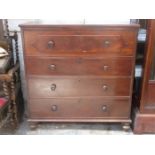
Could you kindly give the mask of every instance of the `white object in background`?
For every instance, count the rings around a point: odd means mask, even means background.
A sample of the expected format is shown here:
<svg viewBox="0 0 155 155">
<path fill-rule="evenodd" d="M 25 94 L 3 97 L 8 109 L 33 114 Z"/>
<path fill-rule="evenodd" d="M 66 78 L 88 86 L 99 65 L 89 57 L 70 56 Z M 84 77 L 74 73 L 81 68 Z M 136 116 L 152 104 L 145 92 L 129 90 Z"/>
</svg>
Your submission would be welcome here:
<svg viewBox="0 0 155 155">
<path fill-rule="evenodd" d="M 8 24 L 10 32 L 11 31 L 16 31 L 14 30 L 19 31 L 20 31 L 20 29 L 19 25 L 24 23 L 33 22 L 37 20 L 35 19 L 8 19 Z"/>
<path fill-rule="evenodd" d="M 55 24 L 60 25 L 58 24 L 62 25 L 67 24 L 67 25 L 72 24 L 84 24 L 84 19 L 79 18 L 71 19 L 73 18 L 69 19 L 70 18 L 64 19 L 66 18 L 62 19 L 58 19 L 57 18 L 53 19 L 38 19 L 37 22 L 43 24 L 52 24 L 57 25 Z"/>
<path fill-rule="evenodd" d="M 146 41 L 146 29 L 140 29 L 138 33 L 138 41 L 142 41 L 142 42 Z"/>
<path fill-rule="evenodd" d="M 87 17 L 85 19 L 85 24 L 130 24 L 130 19 L 107 19 L 103 17 L 99 18 L 95 17 L 97 18 L 93 18 Z"/>
<path fill-rule="evenodd" d="M 60 19 L 54 18 L 56 19 L 52 18 L 54 19 L 41 19 L 37 21 L 40 22 L 44 24 L 48 24 L 46 23 L 51 24 L 93 24 L 91 25 L 98 24 L 96 25 L 103 24 L 130 24 L 130 19 L 108 19 L 98 18 L 88 17 L 82 18 L 78 17 L 80 18 L 66 18 Z"/>
<path fill-rule="evenodd" d="M 45 24 L 61 24 L 59 25 L 68 24 L 66 25 L 71 24 L 90 24 L 94 25 L 101 24 L 130 24 L 130 19 L 108 19 L 101 17 L 103 18 L 91 17 L 77 17 L 71 18 L 73 17 L 64 18 L 66 17 L 62 18 L 58 17 L 53 16 L 53 17 L 50 18 L 52 19 L 10 19 L 8 20 L 9 30 L 13 31 L 15 30 L 20 31 L 19 25 L 21 24 L 28 23 L 32 23 L 30 22 L 38 24 L 40 23 Z"/>
<path fill-rule="evenodd" d="M 136 65 L 135 72 L 135 77 L 141 77 L 142 75 L 142 66 L 140 65 Z"/>
<path fill-rule="evenodd" d="M 8 55 L 8 53 L 4 48 L 0 47 L 0 57 L 3 57 Z"/>
</svg>

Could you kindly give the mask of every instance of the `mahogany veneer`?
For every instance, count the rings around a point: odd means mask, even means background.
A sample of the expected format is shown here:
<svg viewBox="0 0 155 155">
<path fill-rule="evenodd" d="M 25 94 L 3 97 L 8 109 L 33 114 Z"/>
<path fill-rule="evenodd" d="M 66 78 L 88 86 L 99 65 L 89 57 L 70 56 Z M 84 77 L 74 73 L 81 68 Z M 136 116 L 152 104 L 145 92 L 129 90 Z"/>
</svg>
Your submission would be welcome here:
<svg viewBox="0 0 155 155">
<path fill-rule="evenodd" d="M 56 25 L 36 25 L 31 24 L 27 25 L 21 25 L 23 40 L 26 75 L 28 90 L 28 100 L 29 122 L 47 122 L 51 121 L 64 122 L 118 122 L 123 123 L 124 129 L 128 129 L 129 123 L 131 122 L 130 115 L 133 80 L 135 60 L 135 56 L 137 35 L 138 25 Z"/>
</svg>

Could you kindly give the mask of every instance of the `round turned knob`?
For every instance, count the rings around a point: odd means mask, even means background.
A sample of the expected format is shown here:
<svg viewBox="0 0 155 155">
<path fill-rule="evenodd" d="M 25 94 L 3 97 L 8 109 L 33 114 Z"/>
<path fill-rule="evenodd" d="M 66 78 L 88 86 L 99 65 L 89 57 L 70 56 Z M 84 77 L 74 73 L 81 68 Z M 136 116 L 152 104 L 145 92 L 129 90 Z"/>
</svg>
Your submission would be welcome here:
<svg viewBox="0 0 155 155">
<path fill-rule="evenodd" d="M 103 67 L 104 72 L 105 70 L 106 72 L 109 68 L 109 66 L 105 65 Z"/>
<path fill-rule="evenodd" d="M 107 111 L 107 106 L 105 105 L 102 106 L 102 111 L 105 112 Z"/>
<path fill-rule="evenodd" d="M 104 46 L 107 47 L 110 45 L 110 41 L 106 40 L 104 42 Z"/>
<path fill-rule="evenodd" d="M 56 87 L 56 84 L 51 84 L 51 90 L 54 91 L 55 91 Z"/>
<path fill-rule="evenodd" d="M 81 51 L 84 53 L 85 53 L 89 52 L 86 50 Z"/>
<path fill-rule="evenodd" d="M 103 87 L 102 87 L 104 91 L 107 91 L 108 90 L 108 86 L 107 85 L 103 85 Z"/>
<path fill-rule="evenodd" d="M 52 64 L 49 66 L 50 71 L 51 70 L 55 70 L 56 69 L 56 65 Z"/>
<path fill-rule="evenodd" d="M 54 41 L 48 41 L 47 45 L 48 47 L 49 48 L 53 48 L 54 46 Z"/>
<path fill-rule="evenodd" d="M 58 108 L 57 105 L 52 105 L 51 110 L 53 111 L 57 111 Z"/>
</svg>

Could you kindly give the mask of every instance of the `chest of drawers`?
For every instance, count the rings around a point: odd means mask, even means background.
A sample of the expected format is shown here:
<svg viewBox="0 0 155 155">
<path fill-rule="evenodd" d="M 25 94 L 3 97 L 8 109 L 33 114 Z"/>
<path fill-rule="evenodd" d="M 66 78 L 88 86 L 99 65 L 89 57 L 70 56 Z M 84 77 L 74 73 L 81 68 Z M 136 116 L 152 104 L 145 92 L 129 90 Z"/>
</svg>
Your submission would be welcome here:
<svg viewBox="0 0 155 155">
<path fill-rule="evenodd" d="M 118 122 L 123 124 L 124 129 L 127 129 L 130 122 L 131 122 L 130 117 L 132 91 L 134 70 L 137 34 L 138 26 L 136 25 L 66 25 L 34 25 L 30 24 L 28 25 L 21 25 L 23 39 L 24 57 L 27 83 L 28 97 L 28 109 L 29 117 L 28 121 L 31 123 L 40 122 Z"/>
</svg>

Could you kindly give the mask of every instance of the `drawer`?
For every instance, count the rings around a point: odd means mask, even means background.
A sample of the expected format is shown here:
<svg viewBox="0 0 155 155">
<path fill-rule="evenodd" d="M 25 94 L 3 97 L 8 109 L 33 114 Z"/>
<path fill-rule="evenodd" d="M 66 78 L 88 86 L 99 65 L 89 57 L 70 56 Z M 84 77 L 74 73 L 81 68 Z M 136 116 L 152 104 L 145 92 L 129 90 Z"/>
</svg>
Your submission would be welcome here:
<svg viewBox="0 0 155 155">
<path fill-rule="evenodd" d="M 32 76 L 28 78 L 29 97 L 32 98 L 43 98 L 62 97 L 66 97 L 70 96 L 74 97 L 79 96 L 129 96 L 130 94 L 130 89 L 131 79 L 129 78 L 113 78 L 93 77 L 68 77 L 61 77 L 57 76 L 53 77 L 38 77 Z"/>
<path fill-rule="evenodd" d="M 32 75 L 96 75 L 115 76 L 131 76 L 132 72 L 133 60 L 133 58 L 123 57 L 125 58 L 111 58 L 107 59 L 103 58 L 96 58 L 76 57 L 65 57 L 49 58 L 43 57 L 45 58 L 35 57 L 26 57 L 26 62 L 27 74 Z"/>
<path fill-rule="evenodd" d="M 102 98 L 103 97 L 99 98 L 69 98 L 55 99 L 57 98 L 49 99 L 43 99 L 37 100 L 39 99 L 31 100 L 29 102 L 29 110 L 30 118 L 35 118 L 40 119 L 38 118 L 44 119 L 48 118 L 52 119 L 59 118 L 67 119 L 72 118 L 118 118 L 129 118 L 130 114 L 130 103 L 128 99 L 119 99 L 115 100 Z"/>
<path fill-rule="evenodd" d="M 94 54 L 115 55 L 113 56 L 122 55 L 127 55 L 129 56 L 134 54 L 136 45 L 135 43 L 136 39 L 136 33 L 131 31 L 127 32 L 128 31 L 112 32 L 114 31 L 103 33 L 104 32 L 99 33 L 87 34 L 83 33 L 79 34 L 75 31 L 74 34 L 68 34 L 68 32 L 65 34 L 59 34 L 59 32 L 47 31 L 41 31 L 37 30 L 39 31 L 24 31 L 24 44 L 26 55 L 38 55 L 42 56 L 59 55 L 66 54 L 73 55 L 84 54 L 82 55 L 90 54 Z"/>
</svg>

